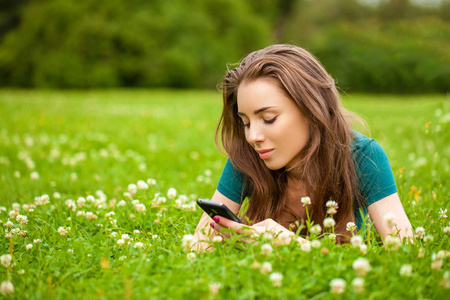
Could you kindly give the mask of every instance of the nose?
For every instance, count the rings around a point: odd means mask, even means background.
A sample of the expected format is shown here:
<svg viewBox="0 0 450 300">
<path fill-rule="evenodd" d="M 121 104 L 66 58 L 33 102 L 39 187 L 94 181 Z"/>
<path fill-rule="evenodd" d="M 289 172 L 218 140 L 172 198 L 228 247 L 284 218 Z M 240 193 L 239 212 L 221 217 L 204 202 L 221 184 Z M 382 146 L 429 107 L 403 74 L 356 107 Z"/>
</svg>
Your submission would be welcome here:
<svg viewBox="0 0 450 300">
<path fill-rule="evenodd" d="M 265 139 L 263 132 L 259 126 L 250 126 L 247 130 L 246 138 L 248 143 L 254 147 L 256 147 L 257 144 L 262 143 Z"/>
</svg>

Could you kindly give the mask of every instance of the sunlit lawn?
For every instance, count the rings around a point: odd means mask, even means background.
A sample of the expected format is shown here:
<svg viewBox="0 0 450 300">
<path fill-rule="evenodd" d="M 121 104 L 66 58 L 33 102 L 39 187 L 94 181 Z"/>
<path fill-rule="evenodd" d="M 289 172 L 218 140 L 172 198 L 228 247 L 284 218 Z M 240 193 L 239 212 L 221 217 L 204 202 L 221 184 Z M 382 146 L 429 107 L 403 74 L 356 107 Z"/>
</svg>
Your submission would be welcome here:
<svg viewBox="0 0 450 300">
<path fill-rule="evenodd" d="M 145 298 L 216 298 L 220 299 L 287 298 L 340 298 L 361 299 L 371 296 L 375 299 L 398 298 L 441 298 L 450 292 L 449 259 L 449 220 L 442 211 L 449 208 L 450 140 L 450 100 L 444 96 L 406 96 L 346 95 L 343 105 L 364 117 L 369 126 L 369 135 L 379 141 L 389 156 L 400 196 L 413 226 L 425 228 L 425 238 L 395 250 L 385 249 L 368 229 L 360 233 L 366 236 L 367 254 L 358 247 L 334 245 L 325 233 L 319 246 L 308 251 L 294 244 L 277 248 L 268 256 L 261 254 L 261 245 L 272 241 L 261 241 L 244 249 L 236 249 L 234 240 L 224 245 L 216 244 L 216 252 L 192 255 L 183 248 L 182 237 L 193 232 L 201 214 L 194 202 L 197 197 L 210 198 L 214 191 L 226 158 L 215 146 L 214 135 L 221 108 L 221 95 L 214 91 L 142 90 L 74 91 L 25 91 L 3 90 L 0 94 L 0 223 L 5 233 L 0 236 L 0 256 L 11 252 L 14 265 L 7 268 L 0 264 L 0 282 L 11 281 L 15 291 L 7 296 L 13 298 Z M 367 259 L 371 267 L 366 276 L 358 276 L 352 265 L 359 257 Z M 346 285 L 343 295 L 331 293 L 330 282 L 337 278 L 345 279 Z M 364 286 L 361 294 L 354 290 L 352 283 L 357 276 L 363 278 Z M 410 277 L 399 271 L 405 264 L 412 266 Z M 133 185 L 140 180 L 151 183 L 147 190 L 141 181 L 135 193 Z M 275 273 L 282 274 L 281 287 L 275 287 L 277 281 Z M 27 224 L 21 224 L 17 214 L 27 216 Z M 166 194 L 171 187 L 177 190 L 176 197 Z M 35 205 L 46 202 L 42 195 L 49 195 L 49 204 Z"/>
</svg>

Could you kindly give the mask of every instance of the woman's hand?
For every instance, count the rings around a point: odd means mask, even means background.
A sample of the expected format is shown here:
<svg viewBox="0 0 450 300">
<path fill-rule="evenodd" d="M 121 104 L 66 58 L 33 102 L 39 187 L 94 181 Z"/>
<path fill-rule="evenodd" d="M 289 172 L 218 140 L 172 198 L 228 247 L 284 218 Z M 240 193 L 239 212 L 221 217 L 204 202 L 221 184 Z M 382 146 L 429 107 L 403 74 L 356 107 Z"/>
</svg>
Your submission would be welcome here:
<svg viewBox="0 0 450 300">
<path fill-rule="evenodd" d="M 239 234 L 243 234 L 249 237 L 250 240 L 248 238 L 243 241 L 247 242 L 252 241 L 251 237 L 253 234 L 260 235 L 264 233 L 271 233 L 275 238 L 274 245 L 279 246 L 290 243 L 293 237 L 298 243 L 308 242 L 304 239 L 299 237 L 295 237 L 293 233 L 272 219 L 266 219 L 262 221 L 251 226 L 246 225 L 238 223 L 223 217 L 217 216 L 213 218 L 214 222 L 210 224 L 218 234 L 219 233 L 228 239 L 231 236 L 232 232 Z M 223 230 L 225 229 L 231 229 L 229 230 Z"/>
</svg>

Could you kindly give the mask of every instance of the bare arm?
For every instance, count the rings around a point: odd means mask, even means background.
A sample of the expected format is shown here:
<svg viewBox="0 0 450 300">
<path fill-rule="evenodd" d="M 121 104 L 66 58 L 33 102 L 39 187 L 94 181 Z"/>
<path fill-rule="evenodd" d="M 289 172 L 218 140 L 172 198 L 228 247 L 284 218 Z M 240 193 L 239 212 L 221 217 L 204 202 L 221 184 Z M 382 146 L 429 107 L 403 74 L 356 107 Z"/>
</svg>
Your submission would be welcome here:
<svg viewBox="0 0 450 300">
<path fill-rule="evenodd" d="M 413 236 L 412 227 L 410 222 L 405 212 L 400 199 L 397 193 L 394 193 L 368 206 L 368 211 L 371 219 L 374 223 L 374 225 L 380 236 L 384 239 L 388 234 L 395 233 L 399 230 L 399 236 L 401 240 L 406 237 L 409 238 Z M 393 214 L 395 225 L 392 229 L 386 222 L 384 218 L 389 213 Z"/>
<path fill-rule="evenodd" d="M 211 240 L 215 236 L 217 232 L 209 225 L 214 222 L 205 212 L 203 214 L 196 228 L 194 235 L 194 242 L 196 242 L 194 249 L 199 251 L 206 250 L 209 246 L 209 244 L 205 242 L 198 242 L 204 240 Z M 241 205 L 231 200 L 225 196 L 221 194 L 218 190 L 216 190 L 211 200 L 212 201 L 222 203 L 226 205 L 235 215 L 237 215 L 241 206 Z M 202 231 L 204 231 L 204 235 Z"/>
</svg>

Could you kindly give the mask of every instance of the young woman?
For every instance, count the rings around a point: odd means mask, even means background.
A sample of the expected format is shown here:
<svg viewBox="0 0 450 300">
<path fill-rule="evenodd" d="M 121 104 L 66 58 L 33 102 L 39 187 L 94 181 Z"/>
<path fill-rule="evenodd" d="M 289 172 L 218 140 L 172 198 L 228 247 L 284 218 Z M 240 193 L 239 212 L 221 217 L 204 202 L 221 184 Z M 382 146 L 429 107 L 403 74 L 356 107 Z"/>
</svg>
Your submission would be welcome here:
<svg viewBox="0 0 450 300">
<path fill-rule="evenodd" d="M 332 213 L 339 242 L 345 242 L 344 236 L 352 235 L 346 229 L 347 222 L 356 222 L 358 229 L 362 224 L 362 213 L 368 213 L 380 236 L 386 236 L 395 231 L 401 238 L 412 236 L 411 225 L 400 201 L 388 159 L 384 151 L 377 142 L 351 129 L 352 115 L 343 108 L 333 79 L 310 53 L 303 49 L 292 45 L 273 45 L 250 54 L 237 67 L 227 72 L 223 81 L 223 109 L 216 135 L 216 141 L 220 137 L 224 149 L 229 156 L 216 190 L 211 200 L 223 203 L 237 215 L 244 199 L 249 196 L 248 208 L 242 220 L 251 220 L 246 226 L 222 217 L 211 218 L 204 212 L 195 231 L 197 249 L 206 248 L 210 245 L 200 241 L 209 240 L 226 228 L 241 234 L 244 230 L 260 233 L 268 231 L 275 233 L 287 231 L 296 231 L 306 218 L 305 204 L 300 200 L 304 197 L 310 197 L 311 202 L 308 206 L 308 212 L 315 224 L 323 225 L 327 212 Z M 396 226 L 392 227 L 384 221 L 384 215 L 392 214 Z M 333 200 L 331 209 L 325 205 L 329 200 Z M 300 242 L 308 242 L 300 237 L 295 237 Z M 229 230 L 222 235 L 229 237 Z"/>
</svg>

